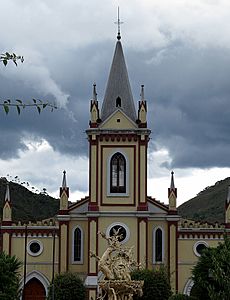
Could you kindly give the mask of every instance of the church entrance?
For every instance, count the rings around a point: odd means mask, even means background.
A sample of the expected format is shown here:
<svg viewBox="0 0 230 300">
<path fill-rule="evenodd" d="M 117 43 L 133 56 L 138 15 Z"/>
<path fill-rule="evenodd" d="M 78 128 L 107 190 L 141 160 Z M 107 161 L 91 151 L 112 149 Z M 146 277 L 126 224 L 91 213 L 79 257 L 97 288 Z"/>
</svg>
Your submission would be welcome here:
<svg viewBox="0 0 230 300">
<path fill-rule="evenodd" d="M 26 285 L 25 287 L 24 294 L 24 300 L 45 300 L 46 296 L 45 288 L 44 287 L 41 282 L 37 279 L 36 278 L 32 278 Z"/>
</svg>

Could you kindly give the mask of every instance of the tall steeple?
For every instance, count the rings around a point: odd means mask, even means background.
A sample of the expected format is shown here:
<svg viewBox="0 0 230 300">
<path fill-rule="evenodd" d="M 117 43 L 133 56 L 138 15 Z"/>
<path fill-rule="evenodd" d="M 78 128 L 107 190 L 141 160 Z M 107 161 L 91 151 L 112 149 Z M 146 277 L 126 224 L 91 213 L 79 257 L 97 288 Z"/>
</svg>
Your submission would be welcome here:
<svg viewBox="0 0 230 300">
<path fill-rule="evenodd" d="M 118 109 L 122 110 L 132 121 L 136 122 L 137 118 L 132 94 L 127 70 L 124 56 L 121 41 L 120 28 L 118 33 L 116 46 L 111 67 L 104 98 L 102 106 L 101 114 L 101 118 L 102 122 L 109 117 L 112 113 Z M 118 19 L 118 24 L 120 24 L 120 19 Z"/>
</svg>

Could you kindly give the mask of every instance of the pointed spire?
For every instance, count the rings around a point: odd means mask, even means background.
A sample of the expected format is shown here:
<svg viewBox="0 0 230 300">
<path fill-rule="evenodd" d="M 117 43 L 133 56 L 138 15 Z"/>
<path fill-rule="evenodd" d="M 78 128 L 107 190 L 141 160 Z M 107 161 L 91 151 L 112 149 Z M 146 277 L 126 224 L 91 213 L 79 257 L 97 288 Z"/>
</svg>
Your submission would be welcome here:
<svg viewBox="0 0 230 300">
<path fill-rule="evenodd" d="M 132 94 L 127 70 L 124 56 L 121 42 L 118 39 L 116 46 L 114 55 L 106 88 L 104 100 L 102 105 L 101 116 L 102 121 L 103 121 L 119 108 L 132 120 L 136 122 L 137 118 L 134 103 Z"/>
<path fill-rule="evenodd" d="M 66 171 L 64 169 L 63 174 L 62 187 L 62 189 L 66 189 L 67 187 L 66 175 Z"/>
<path fill-rule="evenodd" d="M 171 179 L 170 188 L 168 188 L 168 198 L 172 197 L 170 196 L 173 195 L 173 197 L 177 198 L 177 188 L 175 187 L 174 178 L 174 173 L 172 170 L 171 175 Z"/>
<path fill-rule="evenodd" d="M 140 98 L 141 96 L 141 101 L 145 101 L 144 94 L 144 85 L 141 85 L 141 91 Z"/>
<path fill-rule="evenodd" d="M 96 88 L 96 83 L 94 83 L 93 86 L 93 100 L 96 101 L 97 101 L 97 97 Z"/>
<path fill-rule="evenodd" d="M 10 202 L 10 192 L 9 187 L 9 183 L 7 180 L 6 189 L 5 198 L 5 202 Z"/>
<path fill-rule="evenodd" d="M 174 173 L 172 170 L 171 175 L 171 181 L 170 190 L 172 190 L 170 191 L 175 190 L 174 177 Z"/>
</svg>

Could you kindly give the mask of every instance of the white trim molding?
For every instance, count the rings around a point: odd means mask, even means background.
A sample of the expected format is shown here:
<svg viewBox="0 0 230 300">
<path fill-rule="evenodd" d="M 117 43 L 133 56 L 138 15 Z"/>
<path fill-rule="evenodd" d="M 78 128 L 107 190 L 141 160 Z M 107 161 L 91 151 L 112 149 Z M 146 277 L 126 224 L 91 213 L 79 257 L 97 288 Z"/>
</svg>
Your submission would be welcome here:
<svg viewBox="0 0 230 300">
<path fill-rule="evenodd" d="M 165 229 L 164 231 L 163 227 L 159 226 L 155 226 L 153 229 L 152 238 L 153 238 L 152 243 L 152 252 L 153 250 L 152 256 L 152 260 L 153 264 L 160 264 L 164 263 L 165 257 Z M 162 261 L 156 261 L 155 252 L 155 238 L 157 229 L 160 229 L 162 232 Z M 168 246 L 169 248 L 169 245 Z"/>
<path fill-rule="evenodd" d="M 84 241 L 84 233 L 82 228 L 80 228 L 82 227 L 78 225 L 76 226 L 72 229 L 72 264 L 83 264 L 83 254 L 84 252 L 83 253 L 84 247 L 83 249 Z M 79 229 L 81 233 L 81 257 L 79 261 L 75 261 L 74 258 L 74 233 L 76 229 Z"/>
<path fill-rule="evenodd" d="M 209 246 L 207 242 L 203 240 L 200 240 L 196 242 L 193 246 L 193 251 L 196 256 L 199 257 L 201 256 L 201 254 L 197 252 L 197 246 L 201 244 L 202 245 L 206 246 L 208 249 Z"/>
<path fill-rule="evenodd" d="M 126 243 L 129 240 L 130 236 L 130 231 L 127 225 L 123 223 L 119 222 L 115 222 L 111 224 L 107 227 L 106 232 L 106 236 L 107 238 L 110 237 L 110 233 L 109 235 L 111 229 L 115 226 L 119 226 L 123 227 L 126 231 L 126 235 L 125 239 L 120 243 L 122 244 Z"/>
<path fill-rule="evenodd" d="M 44 247 L 43 249 L 43 244 L 40 240 L 34 239 L 30 241 L 27 244 L 27 253 L 31 256 L 35 257 L 40 255 L 43 251 Z M 40 247 L 39 251 L 35 253 L 31 251 L 30 247 L 32 243 L 37 243 Z"/>
<path fill-rule="evenodd" d="M 115 148 L 112 153 L 108 156 L 107 161 L 107 172 L 106 176 L 107 184 L 107 196 L 114 197 L 125 197 L 129 196 L 129 180 L 130 182 L 129 173 L 129 160 L 126 153 L 119 148 Z M 110 190 L 110 173 L 111 175 L 110 165 L 111 159 L 114 154 L 117 154 L 115 153 L 120 153 L 124 156 L 126 163 L 126 174 L 125 172 L 126 180 L 126 192 L 124 193 L 111 193 Z"/>
<path fill-rule="evenodd" d="M 183 294 L 189 296 L 190 296 L 193 285 L 194 287 L 194 282 L 192 278 L 189 278 L 184 287 Z"/>
<path fill-rule="evenodd" d="M 44 288 L 45 289 L 46 297 L 48 296 L 48 288 L 50 284 L 50 283 L 46 276 L 40 272 L 38 271 L 32 270 L 34 271 L 32 271 L 27 274 L 25 284 L 27 284 L 31 279 L 35 278 L 40 281 Z M 23 277 L 20 282 L 20 288 L 18 289 L 23 290 L 23 286 L 24 282 L 23 281 Z M 21 300 L 22 300 L 22 295 L 20 299 Z"/>
</svg>

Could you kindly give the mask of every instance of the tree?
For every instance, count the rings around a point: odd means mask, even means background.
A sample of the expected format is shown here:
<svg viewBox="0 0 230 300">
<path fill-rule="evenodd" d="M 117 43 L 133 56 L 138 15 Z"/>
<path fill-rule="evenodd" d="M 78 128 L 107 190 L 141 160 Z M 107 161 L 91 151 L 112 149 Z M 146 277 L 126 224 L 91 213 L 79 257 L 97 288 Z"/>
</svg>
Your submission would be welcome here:
<svg viewBox="0 0 230 300">
<path fill-rule="evenodd" d="M 165 268 L 164 267 L 160 267 L 159 269 L 148 270 L 148 269 L 139 270 L 135 270 L 132 274 L 132 279 L 135 280 L 144 280 L 143 292 L 143 296 L 141 298 L 137 296 L 133 296 L 135 300 L 168 300 L 172 293 L 171 290 L 169 278 L 168 274 Z"/>
<path fill-rule="evenodd" d="M 11 257 L 3 252 L 1 252 L 0 255 L 0 300 L 18 300 L 20 295 L 19 290 L 19 272 L 18 272 L 21 265 L 21 262 L 14 256 Z"/>
<path fill-rule="evenodd" d="M 192 274 L 193 272 L 194 287 L 196 291 L 196 295 L 200 295 L 201 299 L 214 300 L 229 300 L 230 290 L 230 238 L 225 235 L 224 242 L 219 244 L 216 248 L 208 248 L 203 250 L 202 254 L 199 259 L 197 264 L 194 268 Z"/>
<path fill-rule="evenodd" d="M 86 289 L 84 286 L 82 281 L 79 276 L 75 273 L 66 272 L 66 273 L 57 274 L 54 279 L 54 285 L 50 284 L 49 291 L 48 300 L 53 300 L 51 299 L 60 300 L 85 300 L 86 294 Z"/>
</svg>

